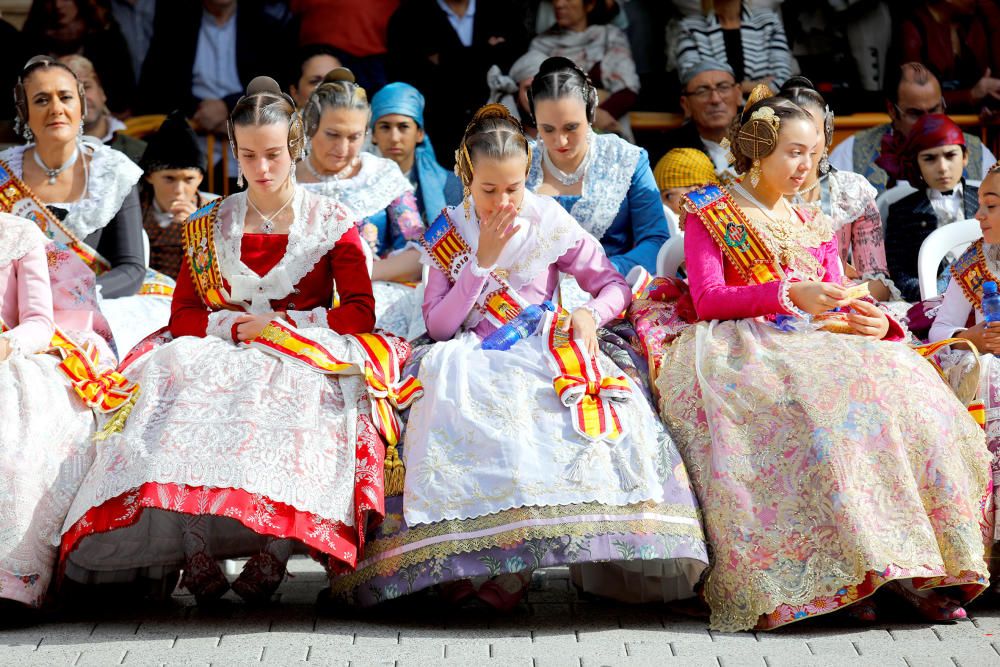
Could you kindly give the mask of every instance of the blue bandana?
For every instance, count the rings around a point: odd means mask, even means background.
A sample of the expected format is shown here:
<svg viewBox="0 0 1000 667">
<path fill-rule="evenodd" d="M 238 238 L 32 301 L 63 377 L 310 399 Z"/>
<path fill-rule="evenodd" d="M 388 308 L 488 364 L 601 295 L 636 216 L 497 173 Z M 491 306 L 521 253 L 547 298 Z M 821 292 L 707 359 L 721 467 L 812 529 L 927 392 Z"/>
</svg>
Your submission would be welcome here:
<svg viewBox="0 0 1000 667">
<path fill-rule="evenodd" d="M 425 132 L 424 139 L 415 148 L 415 166 L 425 217 L 432 221 L 446 205 L 445 188 L 449 172 L 437 163 L 429 136 Z M 423 114 L 425 103 L 423 95 L 411 85 L 400 82 L 394 82 L 383 87 L 371 100 L 372 120 L 373 129 L 378 119 L 390 114 L 399 114 L 413 118 L 419 127 L 423 128 L 424 123 Z"/>
</svg>

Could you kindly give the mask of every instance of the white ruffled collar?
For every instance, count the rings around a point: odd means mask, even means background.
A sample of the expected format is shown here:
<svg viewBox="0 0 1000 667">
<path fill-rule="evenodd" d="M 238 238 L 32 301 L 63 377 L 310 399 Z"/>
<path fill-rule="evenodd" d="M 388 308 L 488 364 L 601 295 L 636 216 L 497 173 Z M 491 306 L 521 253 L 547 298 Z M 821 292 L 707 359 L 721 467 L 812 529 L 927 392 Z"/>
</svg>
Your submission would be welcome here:
<svg viewBox="0 0 1000 667">
<path fill-rule="evenodd" d="M 357 213 L 360 219 L 367 218 L 385 209 L 396 199 L 408 191 L 413 191 L 413 186 L 394 161 L 366 152 L 358 154 L 362 164 L 358 172 L 353 178 L 312 183 L 299 183 L 306 189 L 344 203 Z"/>
<path fill-rule="evenodd" d="M 616 218 L 622 202 L 627 196 L 642 149 L 612 134 L 596 134 L 592 130 L 590 135 L 591 147 L 595 154 L 584 176 L 581 196 L 571 207 L 570 213 L 583 228 L 597 239 L 601 240 Z M 534 144 L 531 164 L 525 187 L 534 192 L 543 183 L 542 152 L 546 149 L 540 137 Z"/>
<path fill-rule="evenodd" d="M 341 203 L 297 187 L 292 204 L 294 219 L 289 229 L 287 247 L 281 260 L 265 275 L 261 276 L 248 267 L 241 259 L 241 247 L 247 210 L 247 194 L 243 192 L 232 195 L 221 202 L 216 220 L 216 246 L 220 270 L 230 289 L 226 300 L 256 314 L 271 311 L 270 301 L 283 299 L 293 292 L 295 287 L 332 248 L 345 232 L 352 228 L 356 215 Z"/>
<path fill-rule="evenodd" d="M 89 158 L 87 190 L 81 198 L 73 202 L 45 202 L 46 204 L 68 210 L 63 225 L 79 239 L 83 240 L 92 233 L 106 226 L 119 211 L 126 198 L 143 175 L 143 171 L 123 153 L 97 142 L 91 138 L 85 138 L 83 144 L 85 153 Z M 23 178 L 23 163 L 25 151 L 34 144 L 11 147 L 0 153 L 0 160 L 5 161 L 19 178 Z"/>
<path fill-rule="evenodd" d="M 5 267 L 12 262 L 20 259 L 33 249 L 40 246 L 44 246 L 47 242 L 45 235 L 35 223 L 27 219 L 6 213 L 0 213 L 0 268 Z"/>
<path fill-rule="evenodd" d="M 525 191 L 521 209 L 515 221 L 521 228 L 504 249 L 497 262 L 497 267 L 509 271 L 507 281 L 516 291 L 533 281 L 583 238 L 587 232 L 552 198 Z M 478 249 L 479 223 L 475 214 L 474 207 L 470 208 L 471 220 L 467 218 L 462 205 L 446 208 L 446 213 L 457 231 L 467 243 L 473 257 Z M 437 268 L 437 264 L 422 245 L 419 249 L 422 264 Z M 464 324 L 470 328 L 476 326 L 483 317 L 474 309 Z"/>
</svg>

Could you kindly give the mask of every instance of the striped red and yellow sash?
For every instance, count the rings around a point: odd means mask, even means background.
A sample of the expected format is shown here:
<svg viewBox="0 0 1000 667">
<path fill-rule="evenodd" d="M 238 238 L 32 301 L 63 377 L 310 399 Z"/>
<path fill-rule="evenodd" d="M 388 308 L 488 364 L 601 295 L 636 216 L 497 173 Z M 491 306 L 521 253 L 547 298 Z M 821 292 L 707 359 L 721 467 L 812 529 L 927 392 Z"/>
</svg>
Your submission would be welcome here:
<svg viewBox="0 0 1000 667">
<path fill-rule="evenodd" d="M 54 333 L 49 346 L 43 353 L 55 353 L 62 359 L 57 367 L 70 382 L 74 390 L 87 406 L 98 412 L 108 414 L 116 411 L 132 399 L 138 392 L 138 385 L 129 381 L 115 369 L 98 370 L 100 360 L 98 350 L 92 346 L 81 347 L 57 328 Z M 0 320 L 0 332 L 8 331 L 8 327 Z"/>
<path fill-rule="evenodd" d="M 183 233 L 184 249 L 196 290 L 206 305 L 211 309 L 240 310 L 241 308 L 230 303 L 225 296 L 225 286 L 219 265 L 214 236 L 217 215 L 223 199 L 216 199 L 194 213 L 184 226 Z"/>
<path fill-rule="evenodd" d="M 616 442 L 626 434 L 614 404 L 631 400 L 631 390 L 624 376 L 606 377 L 602 374 L 596 357 L 590 357 L 578 341 L 574 340 L 571 328 L 568 332 L 561 330 L 569 314 L 562 312 L 551 318 L 545 333 L 548 347 L 557 373 L 552 382 L 561 403 L 571 410 L 574 430 L 588 440 Z"/>
<path fill-rule="evenodd" d="M 472 258 L 471 248 L 454 226 L 445 209 L 435 220 L 420 239 L 420 243 L 443 274 L 454 284 L 461 270 Z M 527 305 L 507 281 L 503 271 L 495 270 L 490 273 L 482 292 L 473 307 L 488 321 L 498 328 L 518 315 Z"/>
<path fill-rule="evenodd" d="M 111 264 L 92 248 L 78 238 L 40 201 L 29 187 L 15 175 L 12 169 L 4 161 L 0 160 L 0 211 L 33 220 L 48 237 L 52 238 L 52 229 L 59 229 L 68 239 L 68 246 L 95 274 L 100 275 L 111 268 Z"/>
<path fill-rule="evenodd" d="M 982 284 L 987 281 L 997 282 L 997 277 L 989 270 L 983 250 L 983 239 L 979 239 L 968 248 L 950 267 L 951 279 L 958 283 L 966 297 L 976 310 L 981 309 L 982 293 Z"/>
<path fill-rule="evenodd" d="M 258 337 L 249 342 L 250 346 L 325 374 L 334 375 L 363 375 L 372 409 L 372 421 L 386 444 L 385 474 L 387 495 L 401 495 L 403 490 L 405 472 L 397 448 L 403 431 L 396 411 L 407 408 L 424 393 L 420 382 L 412 376 L 401 380 L 402 365 L 409 353 L 408 343 L 390 334 L 356 334 L 344 336 L 354 342 L 365 358 L 363 367 L 354 362 L 340 360 L 321 344 L 285 322 L 273 320 L 264 329 Z"/>
<path fill-rule="evenodd" d="M 689 210 L 696 214 L 724 254 L 748 284 L 760 284 L 784 279 L 784 273 L 777 259 L 762 238 L 759 232 L 743 211 L 738 208 L 724 189 L 715 185 L 705 185 L 685 195 Z"/>
</svg>

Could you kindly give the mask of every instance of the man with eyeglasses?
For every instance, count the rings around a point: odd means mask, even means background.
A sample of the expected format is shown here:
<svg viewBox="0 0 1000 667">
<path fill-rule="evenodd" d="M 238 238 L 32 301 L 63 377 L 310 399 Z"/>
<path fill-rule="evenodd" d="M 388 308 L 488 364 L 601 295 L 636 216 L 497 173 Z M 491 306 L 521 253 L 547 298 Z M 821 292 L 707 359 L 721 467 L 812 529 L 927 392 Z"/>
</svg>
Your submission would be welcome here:
<svg viewBox="0 0 1000 667">
<path fill-rule="evenodd" d="M 844 171 L 852 171 L 864 175 L 880 194 L 895 184 L 886 172 L 874 163 L 881 153 L 882 139 L 888 133 L 905 137 L 923 114 L 946 113 L 946 106 L 939 81 L 923 64 L 910 62 L 887 72 L 885 87 L 886 109 L 892 122 L 863 130 L 844 140 L 830 153 L 829 162 L 834 168 Z M 977 137 L 964 133 L 969 158 L 965 178 L 973 180 L 982 180 L 983 176 L 996 159 Z"/>
<path fill-rule="evenodd" d="M 709 60 L 704 60 L 680 72 L 682 89 L 680 102 L 686 118 L 682 126 L 667 134 L 664 146 L 668 151 L 675 148 L 692 148 L 703 152 L 710 158 L 720 179 L 727 180 L 735 176 L 727 157 L 727 151 L 720 145 L 737 113 L 743 96 L 729 64 Z"/>
</svg>

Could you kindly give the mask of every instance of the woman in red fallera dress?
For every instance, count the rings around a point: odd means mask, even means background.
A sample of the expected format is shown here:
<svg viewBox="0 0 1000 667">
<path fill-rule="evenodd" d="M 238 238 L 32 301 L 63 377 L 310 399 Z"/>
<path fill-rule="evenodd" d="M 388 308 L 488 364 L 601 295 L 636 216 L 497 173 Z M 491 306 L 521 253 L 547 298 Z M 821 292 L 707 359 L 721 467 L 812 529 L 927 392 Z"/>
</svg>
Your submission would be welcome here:
<svg viewBox="0 0 1000 667">
<path fill-rule="evenodd" d="M 309 193 L 295 184 L 292 171 L 302 152 L 302 126 L 292 104 L 271 79 L 256 78 L 233 111 L 230 128 L 233 146 L 249 189 L 203 207 L 186 222 L 184 255 L 165 344 L 143 343 L 122 368 L 142 385 L 141 393 L 124 424 L 111 425 L 66 520 L 62 549 L 66 576 L 82 581 L 122 580 L 128 575 L 184 568 L 183 584 L 203 602 L 222 596 L 230 586 L 216 560 L 252 555 L 232 589 L 249 600 L 267 600 L 282 580 L 291 553 L 310 550 L 334 569 L 354 566 L 366 524 L 383 513 L 383 448 L 373 422 L 364 374 L 365 342 L 373 338 L 389 344 L 388 354 L 406 358 L 405 342 L 364 335 L 374 327 L 374 300 L 353 213 L 333 200 Z"/>
</svg>

